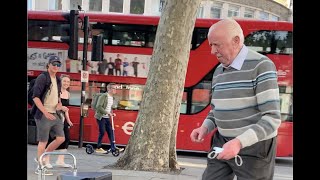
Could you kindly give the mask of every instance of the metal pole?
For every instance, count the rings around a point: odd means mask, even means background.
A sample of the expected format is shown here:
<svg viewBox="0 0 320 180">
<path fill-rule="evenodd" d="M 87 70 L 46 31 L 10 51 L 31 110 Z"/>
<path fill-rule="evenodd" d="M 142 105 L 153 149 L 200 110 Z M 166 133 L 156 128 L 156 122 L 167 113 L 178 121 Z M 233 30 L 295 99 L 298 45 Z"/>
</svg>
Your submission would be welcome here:
<svg viewBox="0 0 320 180">
<path fill-rule="evenodd" d="M 89 28 L 88 30 L 89 24 L 89 18 L 88 16 L 84 16 L 84 30 L 83 28 L 84 35 L 83 52 L 83 62 L 82 60 L 83 70 L 86 71 L 87 69 L 87 54 L 88 38 L 88 34 Z M 83 144 L 83 132 L 84 122 L 83 124 L 84 118 L 83 113 L 81 113 L 80 116 L 80 122 L 79 135 L 79 139 L 78 148 L 82 148 Z M 86 82 L 82 82 L 81 95 L 81 108 L 82 108 L 85 101 L 85 92 Z M 79 111 L 82 112 L 82 111 L 83 110 Z"/>
</svg>

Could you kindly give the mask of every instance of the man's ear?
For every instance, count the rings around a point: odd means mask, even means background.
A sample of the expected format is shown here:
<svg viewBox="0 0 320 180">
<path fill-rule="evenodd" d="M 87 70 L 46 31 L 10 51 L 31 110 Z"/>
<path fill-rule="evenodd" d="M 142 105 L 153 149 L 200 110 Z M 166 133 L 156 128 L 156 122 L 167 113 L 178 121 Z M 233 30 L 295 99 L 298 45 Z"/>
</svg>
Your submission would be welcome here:
<svg viewBox="0 0 320 180">
<path fill-rule="evenodd" d="M 235 36 L 234 38 L 233 36 L 233 41 L 235 44 L 239 44 L 240 42 L 240 37 L 239 36 Z"/>
</svg>

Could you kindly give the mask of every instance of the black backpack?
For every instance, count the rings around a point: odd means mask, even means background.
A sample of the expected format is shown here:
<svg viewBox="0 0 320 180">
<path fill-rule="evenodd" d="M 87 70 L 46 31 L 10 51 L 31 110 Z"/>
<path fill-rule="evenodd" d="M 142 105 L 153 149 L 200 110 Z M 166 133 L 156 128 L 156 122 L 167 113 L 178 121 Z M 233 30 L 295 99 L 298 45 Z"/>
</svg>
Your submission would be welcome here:
<svg viewBox="0 0 320 180">
<path fill-rule="evenodd" d="M 29 82 L 28 97 L 28 104 L 32 106 L 34 103 L 32 96 L 33 96 L 33 87 L 35 83 L 35 80 L 37 79 L 33 79 Z"/>
<path fill-rule="evenodd" d="M 32 107 L 34 105 L 33 96 L 33 92 L 34 86 L 36 79 L 32 79 L 29 83 L 28 94 L 28 105 L 29 103 Z M 46 87 L 45 90 L 50 87 L 50 83 L 49 85 L 46 78 Z M 47 79 L 47 75 L 44 73 L 48 73 L 46 72 L 44 72 L 39 75 L 44 74 L 45 76 Z"/>
</svg>

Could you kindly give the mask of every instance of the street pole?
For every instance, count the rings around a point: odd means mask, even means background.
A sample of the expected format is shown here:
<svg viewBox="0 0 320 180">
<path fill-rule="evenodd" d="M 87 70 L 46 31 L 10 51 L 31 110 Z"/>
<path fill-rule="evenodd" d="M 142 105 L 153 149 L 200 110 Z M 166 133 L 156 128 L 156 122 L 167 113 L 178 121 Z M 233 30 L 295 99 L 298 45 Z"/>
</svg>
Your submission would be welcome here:
<svg viewBox="0 0 320 180">
<path fill-rule="evenodd" d="M 84 36 L 83 51 L 83 55 L 82 66 L 83 64 L 82 70 L 85 71 L 87 70 L 87 54 L 88 38 L 88 34 L 89 28 L 88 30 L 89 24 L 89 18 L 88 16 L 84 16 L 84 30 L 83 28 Z M 85 94 L 86 82 L 82 82 L 81 95 L 81 103 L 80 120 L 79 135 L 79 139 L 78 148 L 82 148 L 83 144 L 83 137 L 84 117 L 84 113 L 83 115 L 82 110 L 85 100 Z"/>
</svg>

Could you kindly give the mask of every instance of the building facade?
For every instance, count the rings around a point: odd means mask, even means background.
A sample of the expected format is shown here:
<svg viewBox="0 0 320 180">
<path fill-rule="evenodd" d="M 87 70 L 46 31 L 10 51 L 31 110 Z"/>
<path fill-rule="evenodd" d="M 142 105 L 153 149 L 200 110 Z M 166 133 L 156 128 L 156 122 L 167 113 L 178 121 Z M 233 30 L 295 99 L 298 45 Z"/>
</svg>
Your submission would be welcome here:
<svg viewBox="0 0 320 180">
<path fill-rule="evenodd" d="M 229 17 L 253 19 L 277 21 L 292 21 L 292 0 L 203 0 L 198 10 L 197 18 L 224 18 Z M 110 13 L 137 14 L 160 16 L 165 0 L 28 0 L 28 10 L 60 10 L 67 11 L 81 7 L 81 9 L 87 12 Z"/>
</svg>

